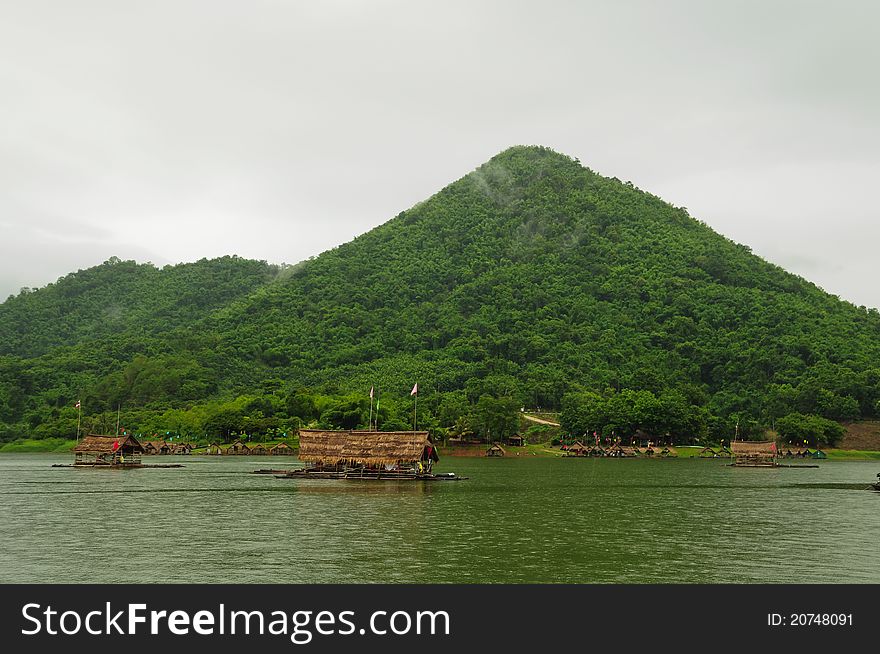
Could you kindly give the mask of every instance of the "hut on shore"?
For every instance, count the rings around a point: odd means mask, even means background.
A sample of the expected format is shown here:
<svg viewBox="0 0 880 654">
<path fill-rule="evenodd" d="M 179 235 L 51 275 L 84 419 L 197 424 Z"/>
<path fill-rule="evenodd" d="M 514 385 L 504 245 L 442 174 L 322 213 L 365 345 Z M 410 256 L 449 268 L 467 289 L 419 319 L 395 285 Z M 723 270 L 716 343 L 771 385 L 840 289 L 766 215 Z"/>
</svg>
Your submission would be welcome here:
<svg viewBox="0 0 880 654">
<path fill-rule="evenodd" d="M 206 455 L 222 455 L 223 451 L 219 444 L 213 441 L 206 449 Z"/>
<path fill-rule="evenodd" d="M 258 444 L 251 446 L 249 454 L 252 455 L 267 455 L 267 449 L 262 444 L 258 443 Z"/>
<path fill-rule="evenodd" d="M 144 449 L 140 442 L 133 436 L 128 435 L 116 436 L 96 435 L 90 434 L 82 439 L 74 448 L 75 457 L 74 466 L 99 466 L 138 467 L 142 466 L 141 459 Z"/>
<path fill-rule="evenodd" d="M 486 457 L 501 457 L 505 456 L 506 452 L 502 446 L 498 443 L 493 443 L 486 451 Z"/>
<path fill-rule="evenodd" d="M 672 450 L 668 447 L 664 447 L 660 452 L 660 456 L 663 457 L 672 458 L 677 457 L 677 454 Z"/>
<path fill-rule="evenodd" d="M 144 450 L 144 454 L 151 455 L 164 455 L 171 454 L 172 448 L 165 440 L 150 440 L 143 443 Z"/>
<path fill-rule="evenodd" d="M 624 448 L 618 443 L 614 445 L 607 451 L 606 456 L 617 458 L 621 458 L 634 456 L 631 451 Z"/>
<path fill-rule="evenodd" d="M 193 449 L 191 444 L 187 443 L 179 443 L 174 445 L 172 449 L 172 453 L 176 455 L 190 455 Z"/>
<path fill-rule="evenodd" d="M 524 437 L 520 434 L 515 434 L 508 437 L 507 440 L 507 444 L 510 446 L 515 446 L 520 447 L 524 446 L 525 442 Z"/>
<path fill-rule="evenodd" d="M 720 455 L 712 448 L 706 445 L 699 453 L 698 456 L 701 458 L 716 458 Z"/>
<path fill-rule="evenodd" d="M 292 447 L 288 444 L 284 442 L 280 442 L 268 450 L 269 454 L 274 456 L 283 455 L 293 455 L 294 451 Z"/>
<path fill-rule="evenodd" d="M 778 454 L 775 441 L 733 441 L 731 444 L 731 449 L 733 453 L 735 466 L 758 467 L 774 467 L 778 465 L 777 460 Z"/>
<path fill-rule="evenodd" d="M 822 450 L 817 448 L 812 454 L 812 458 L 817 459 L 827 459 L 827 454 L 823 451 Z"/>
<path fill-rule="evenodd" d="M 299 459 L 312 465 L 311 471 L 320 471 L 383 474 L 429 474 L 433 463 L 439 460 L 439 455 L 427 432 L 390 432 L 301 430 Z"/>
<path fill-rule="evenodd" d="M 566 447 L 566 456 L 586 456 L 588 449 L 582 442 L 578 440 L 574 443 Z"/>
<path fill-rule="evenodd" d="M 237 439 L 223 452 L 228 455 L 248 455 L 250 452 L 250 448 L 239 439 Z"/>
</svg>

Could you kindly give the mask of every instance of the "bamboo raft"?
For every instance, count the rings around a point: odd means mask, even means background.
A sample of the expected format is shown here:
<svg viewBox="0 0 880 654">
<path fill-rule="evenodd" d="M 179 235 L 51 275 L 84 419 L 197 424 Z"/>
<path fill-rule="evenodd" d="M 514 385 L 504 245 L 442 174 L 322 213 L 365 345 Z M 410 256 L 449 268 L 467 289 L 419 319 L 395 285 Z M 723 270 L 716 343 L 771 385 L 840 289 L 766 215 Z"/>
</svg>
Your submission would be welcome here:
<svg viewBox="0 0 880 654">
<path fill-rule="evenodd" d="M 330 479 L 360 481 L 453 481 L 465 480 L 469 478 L 459 476 L 454 473 L 419 473 L 411 471 L 393 471 L 359 468 L 349 468 L 338 470 L 322 469 L 301 469 L 290 471 L 284 474 L 274 476 L 279 479 Z"/>
<path fill-rule="evenodd" d="M 776 468 L 811 469 L 819 468 L 819 465 L 798 465 L 775 463 L 731 463 L 726 465 L 729 467 L 750 468 Z"/>
<path fill-rule="evenodd" d="M 143 463 L 119 464 L 87 463 L 74 463 L 72 464 L 53 464 L 52 468 L 83 468 L 106 469 L 129 469 L 152 468 L 183 468 L 184 464 L 141 464 Z"/>
</svg>

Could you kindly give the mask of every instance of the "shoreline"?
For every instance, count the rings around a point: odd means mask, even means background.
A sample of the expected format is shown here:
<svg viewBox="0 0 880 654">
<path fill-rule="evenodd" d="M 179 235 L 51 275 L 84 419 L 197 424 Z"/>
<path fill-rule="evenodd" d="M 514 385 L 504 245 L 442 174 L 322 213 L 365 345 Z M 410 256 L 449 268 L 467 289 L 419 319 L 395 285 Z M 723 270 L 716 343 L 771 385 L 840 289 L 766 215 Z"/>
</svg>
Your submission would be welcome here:
<svg viewBox="0 0 880 654">
<path fill-rule="evenodd" d="M 14 441 L 0 446 L 0 454 L 71 454 L 76 441 L 72 439 L 48 439 L 44 440 L 28 439 L 23 441 Z M 558 447 L 552 448 L 545 444 L 519 446 L 504 446 L 507 456 L 499 458 L 534 458 L 563 457 L 563 453 Z M 828 455 L 826 461 L 871 461 L 880 460 L 880 451 L 864 450 L 851 450 L 832 448 L 823 451 Z M 485 458 L 486 445 L 466 445 L 464 446 L 445 446 L 440 449 L 442 456 L 452 458 Z M 670 449 L 675 453 L 675 457 L 626 457 L 630 458 L 645 458 L 662 459 L 667 458 L 690 459 L 698 458 L 703 446 L 671 446 Z M 192 456 L 206 456 L 205 452 L 198 452 L 194 450 Z M 781 461 L 798 460 L 793 458 L 779 457 Z M 266 442 L 264 446 L 271 447 L 272 443 Z"/>
</svg>

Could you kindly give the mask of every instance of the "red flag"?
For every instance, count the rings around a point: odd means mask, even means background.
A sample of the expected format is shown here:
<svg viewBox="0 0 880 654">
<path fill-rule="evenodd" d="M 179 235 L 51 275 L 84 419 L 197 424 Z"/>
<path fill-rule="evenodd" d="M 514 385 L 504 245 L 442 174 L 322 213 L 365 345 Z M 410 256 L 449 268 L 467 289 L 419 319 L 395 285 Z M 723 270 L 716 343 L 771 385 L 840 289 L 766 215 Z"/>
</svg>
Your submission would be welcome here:
<svg viewBox="0 0 880 654">
<path fill-rule="evenodd" d="M 416 395 L 417 395 L 418 391 L 418 383 L 416 383 L 413 388 L 411 392 L 411 396 Z"/>
<path fill-rule="evenodd" d="M 79 401 L 77 401 L 75 405 L 76 410 L 77 409 L 80 409 L 81 405 L 81 402 Z"/>
<path fill-rule="evenodd" d="M 115 440 L 112 448 L 113 452 L 117 451 L 119 449 L 120 445 L 118 438 L 117 440 Z"/>
</svg>

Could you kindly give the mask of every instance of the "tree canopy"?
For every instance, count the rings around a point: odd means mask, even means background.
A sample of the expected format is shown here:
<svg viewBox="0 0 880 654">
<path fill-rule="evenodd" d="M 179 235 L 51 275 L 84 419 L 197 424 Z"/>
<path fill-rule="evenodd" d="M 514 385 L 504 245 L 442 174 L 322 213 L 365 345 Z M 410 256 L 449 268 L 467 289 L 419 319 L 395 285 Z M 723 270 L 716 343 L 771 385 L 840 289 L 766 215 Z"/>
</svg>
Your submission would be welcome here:
<svg viewBox="0 0 880 654">
<path fill-rule="evenodd" d="M 602 177 L 574 160 L 542 147 L 514 147 L 379 227 L 313 259 L 288 267 L 230 257 L 162 268 L 115 259 L 69 275 L 44 288 L 24 291 L 0 304 L 0 438 L 69 433 L 72 405 L 79 399 L 91 416 L 113 411 L 119 405 L 157 426 L 168 411 L 188 412 L 245 397 L 279 397 L 263 417 L 311 424 L 364 425 L 367 389 L 378 386 L 389 425 L 411 425 L 408 389 L 419 380 L 426 421 L 446 428 L 466 416 L 474 429 L 508 430 L 491 417 L 496 404 L 562 410 L 571 430 L 654 430 L 680 434 L 730 433 L 736 423 L 769 426 L 794 412 L 834 420 L 876 417 L 880 411 L 880 313 L 846 302 L 756 256 L 679 209 L 618 179 Z M 211 423 L 220 433 L 237 418 L 227 414 Z"/>
</svg>

